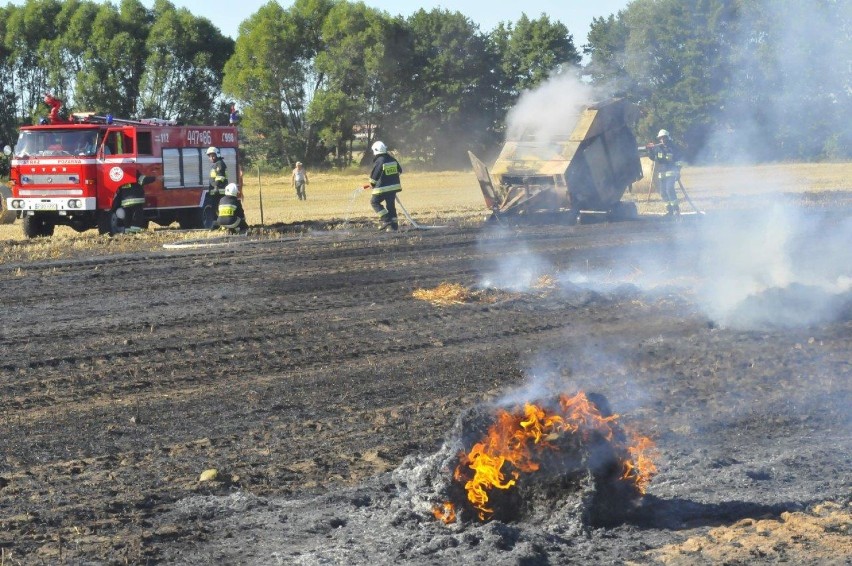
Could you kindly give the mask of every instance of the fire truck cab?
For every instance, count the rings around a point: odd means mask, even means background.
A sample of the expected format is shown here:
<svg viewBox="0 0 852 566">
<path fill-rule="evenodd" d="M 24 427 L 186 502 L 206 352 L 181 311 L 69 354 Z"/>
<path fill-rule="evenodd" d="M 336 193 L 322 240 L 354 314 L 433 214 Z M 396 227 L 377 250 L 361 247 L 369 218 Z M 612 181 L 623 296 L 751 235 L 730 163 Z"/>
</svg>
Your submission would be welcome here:
<svg viewBox="0 0 852 566">
<path fill-rule="evenodd" d="M 229 181 L 240 184 L 237 129 L 232 126 L 186 126 L 156 119 L 133 121 L 89 114 L 77 114 L 70 120 L 22 127 L 11 155 L 10 196 L 6 196 L 5 208 L 22 220 L 24 234 L 29 237 L 51 236 L 56 225 L 66 225 L 80 232 L 96 227 L 102 235 L 123 232 L 122 212 L 115 199 L 119 186 L 136 182 L 139 175 L 154 177 L 154 181 L 145 185 L 145 219 L 162 226 L 178 222 L 181 228 L 210 228 L 216 218 L 216 199 L 208 194 L 211 163 L 205 152 L 210 145 L 217 147 L 226 163 Z"/>
</svg>

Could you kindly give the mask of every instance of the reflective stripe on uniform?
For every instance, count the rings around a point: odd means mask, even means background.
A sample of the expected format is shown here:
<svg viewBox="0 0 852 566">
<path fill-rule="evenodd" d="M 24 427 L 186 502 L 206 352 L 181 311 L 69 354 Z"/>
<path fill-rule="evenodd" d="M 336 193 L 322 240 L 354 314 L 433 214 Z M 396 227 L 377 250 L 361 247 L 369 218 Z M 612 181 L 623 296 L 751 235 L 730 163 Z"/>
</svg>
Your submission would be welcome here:
<svg viewBox="0 0 852 566">
<path fill-rule="evenodd" d="M 231 229 L 238 228 L 241 224 L 241 219 L 237 218 L 233 223 L 229 224 L 224 224 L 219 226 L 223 229 Z"/>
<path fill-rule="evenodd" d="M 122 199 L 121 204 L 124 207 L 142 205 L 146 202 L 144 197 L 142 198 L 126 198 Z"/>
<path fill-rule="evenodd" d="M 379 187 L 374 187 L 371 193 L 372 195 L 381 194 L 388 192 L 397 191 L 401 191 L 401 184 L 396 184 L 394 185 L 385 186 Z"/>
<path fill-rule="evenodd" d="M 237 207 L 238 206 L 230 204 L 224 204 L 220 203 L 218 208 L 218 212 L 219 216 L 227 217 L 236 215 Z"/>
</svg>

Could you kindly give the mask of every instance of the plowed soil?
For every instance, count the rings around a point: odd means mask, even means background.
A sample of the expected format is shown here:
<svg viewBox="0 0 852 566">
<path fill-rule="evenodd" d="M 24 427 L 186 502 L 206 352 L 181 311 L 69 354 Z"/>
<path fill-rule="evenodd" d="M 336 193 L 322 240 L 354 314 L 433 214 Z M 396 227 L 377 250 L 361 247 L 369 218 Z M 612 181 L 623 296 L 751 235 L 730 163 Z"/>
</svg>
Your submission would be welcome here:
<svg viewBox="0 0 852 566">
<path fill-rule="evenodd" d="M 824 316 L 797 324 L 727 325 L 702 309 L 698 291 L 706 217 L 671 222 L 656 218 L 620 223 L 460 226 L 378 235 L 366 227 L 287 234 L 280 240 L 241 240 L 228 245 L 85 257 L 0 266 L 2 329 L 0 344 L 0 562 L 5 564 L 402 564 L 719 563 L 849 563 L 851 429 L 852 319 L 848 289 L 841 289 Z M 640 508 L 620 523 L 559 533 L 529 524 L 446 525 L 419 513 L 400 516 L 399 466 L 436 452 L 459 413 L 480 402 L 519 396 L 544 384 L 570 392 L 581 390 L 603 393 L 626 424 L 654 438 L 660 453 L 656 475 Z M 445 282 L 490 291 L 443 307 L 412 295 Z M 810 208 L 808 219 L 828 233 L 845 222 L 851 208 Z M 841 276 L 850 276 L 849 246 L 835 259 Z M 216 470 L 215 479 L 199 481 L 206 470 Z M 547 275 L 556 283 L 536 285 Z"/>
</svg>

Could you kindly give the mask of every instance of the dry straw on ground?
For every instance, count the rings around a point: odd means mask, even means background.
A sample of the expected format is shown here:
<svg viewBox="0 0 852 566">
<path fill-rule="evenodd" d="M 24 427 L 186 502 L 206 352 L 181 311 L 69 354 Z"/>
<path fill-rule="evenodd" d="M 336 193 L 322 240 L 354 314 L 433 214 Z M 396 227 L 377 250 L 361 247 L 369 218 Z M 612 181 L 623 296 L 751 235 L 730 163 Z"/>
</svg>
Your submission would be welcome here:
<svg viewBox="0 0 852 566">
<path fill-rule="evenodd" d="M 369 206 L 369 192 L 360 189 L 367 177 L 366 172 L 328 173 L 311 171 L 306 201 L 299 201 L 290 183 L 290 171 L 272 174 L 246 170 L 244 174 L 244 204 L 249 222 L 256 231 L 263 226 L 274 228 L 300 222 L 324 221 L 332 225 L 345 225 L 350 222 L 375 222 L 375 216 Z M 751 167 L 686 167 L 682 178 L 694 202 L 705 210 L 740 207 L 749 200 L 783 193 L 795 195 L 852 191 L 852 163 L 829 163 L 825 164 L 782 164 Z M 160 247 L 163 243 L 213 236 L 207 233 L 177 231 L 176 223 L 167 229 L 152 224 L 149 231 L 140 236 L 119 236 L 112 238 L 100 236 L 93 230 L 80 234 L 66 227 L 57 227 L 54 238 L 29 241 L 23 236 L 20 221 L 0 227 L 0 239 L 7 244 L 0 253 L 0 262 L 52 259 L 88 253 L 127 253 Z M 403 192 L 398 196 L 416 221 L 429 224 L 447 222 L 481 222 L 488 214 L 476 179 L 472 171 L 446 171 L 442 172 L 409 172 L 403 175 Z M 656 193 L 649 190 L 648 182 L 642 179 L 623 198 L 636 203 L 640 213 L 658 213 L 665 209 Z"/>
<path fill-rule="evenodd" d="M 474 295 L 469 289 L 459 284 L 448 283 L 444 282 L 433 289 L 417 289 L 411 294 L 415 299 L 427 301 L 433 304 L 441 306 L 456 304 L 462 304 L 471 301 Z"/>
</svg>

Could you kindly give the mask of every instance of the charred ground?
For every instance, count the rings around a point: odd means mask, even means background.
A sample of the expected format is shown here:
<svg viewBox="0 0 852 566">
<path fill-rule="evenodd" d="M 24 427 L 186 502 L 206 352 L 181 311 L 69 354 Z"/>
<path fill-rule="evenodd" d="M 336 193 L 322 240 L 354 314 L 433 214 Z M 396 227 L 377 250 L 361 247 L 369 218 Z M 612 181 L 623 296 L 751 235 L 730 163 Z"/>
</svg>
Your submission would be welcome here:
<svg viewBox="0 0 852 566">
<path fill-rule="evenodd" d="M 412 292 L 448 281 L 475 288 L 508 257 L 535 257 L 545 272 L 605 272 L 623 262 L 624 251 L 657 254 L 684 271 L 697 261 L 688 224 L 647 219 L 626 223 L 571 226 L 461 227 L 378 235 L 364 229 L 308 232 L 297 238 L 201 249 L 167 250 L 0 266 L 3 281 L 0 437 L 0 544 L 6 564 L 40 563 L 450 563 L 473 558 L 497 564 L 598 563 L 679 559 L 714 560 L 706 551 L 661 549 L 749 519 L 781 520 L 785 512 L 807 512 L 823 501 L 840 502 L 841 518 L 849 516 L 850 423 L 849 416 L 852 316 L 847 298 L 839 302 L 832 320 L 799 328 L 734 330 L 719 327 L 696 307 L 689 290 L 674 284 L 645 288 L 625 283 L 595 289 L 570 283 L 547 289 L 508 290 L 495 301 L 439 307 L 412 298 Z M 459 414 L 474 405 L 516 393 L 537 379 L 603 394 L 627 423 L 656 440 L 662 459 L 643 505 L 615 525 L 503 524 L 447 527 L 410 507 L 411 471 L 437 450 Z M 748 548 L 728 560 L 753 563 L 808 559 L 806 543 L 790 541 L 771 550 Z M 828 228 L 849 215 L 846 202 L 840 209 L 814 208 L 808 213 Z M 840 563 L 850 548 L 841 545 L 824 551 Z M 207 468 L 219 471 L 216 481 L 197 481 Z"/>
</svg>

